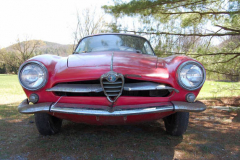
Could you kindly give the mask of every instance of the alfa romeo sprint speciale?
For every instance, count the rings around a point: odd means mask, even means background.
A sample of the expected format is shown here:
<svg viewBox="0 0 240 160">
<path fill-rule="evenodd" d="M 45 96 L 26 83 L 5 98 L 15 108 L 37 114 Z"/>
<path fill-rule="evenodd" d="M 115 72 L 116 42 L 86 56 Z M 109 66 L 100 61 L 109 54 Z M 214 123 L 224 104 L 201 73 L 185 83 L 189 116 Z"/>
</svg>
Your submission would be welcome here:
<svg viewBox="0 0 240 160">
<path fill-rule="evenodd" d="M 37 128 L 41 135 L 51 135 L 60 131 L 63 119 L 79 123 L 84 123 L 98 125 L 114 125 L 138 123 L 142 122 L 158 120 L 163 118 L 165 124 L 166 132 L 172 135 L 178 136 L 183 134 L 187 129 L 189 118 L 189 112 L 197 112 L 204 111 L 207 107 L 202 103 L 195 100 L 205 80 L 206 75 L 204 67 L 197 61 L 189 57 L 183 55 L 177 56 L 176 55 L 165 58 L 157 57 L 154 52 L 148 40 L 140 36 L 125 34 L 101 34 L 88 36 L 81 39 L 78 44 L 73 54 L 67 57 L 62 57 L 54 55 L 39 55 L 28 60 L 20 66 L 18 76 L 20 82 L 27 97 L 18 107 L 18 112 L 26 114 L 34 114 Z"/>
</svg>

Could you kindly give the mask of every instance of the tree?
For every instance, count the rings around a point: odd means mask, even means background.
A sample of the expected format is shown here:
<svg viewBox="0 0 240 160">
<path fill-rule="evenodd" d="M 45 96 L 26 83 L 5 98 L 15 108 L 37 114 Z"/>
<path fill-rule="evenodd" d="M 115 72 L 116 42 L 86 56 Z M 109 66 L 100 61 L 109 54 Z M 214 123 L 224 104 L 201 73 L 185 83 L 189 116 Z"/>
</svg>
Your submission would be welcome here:
<svg viewBox="0 0 240 160">
<path fill-rule="evenodd" d="M 109 13 L 118 18 L 120 18 L 124 16 L 137 17 L 141 20 L 142 26 L 139 30 L 120 29 L 120 31 L 131 32 L 137 34 L 145 35 L 157 40 L 154 44 L 155 52 L 161 55 L 184 54 L 197 58 L 206 64 L 208 72 L 215 72 L 221 74 L 236 76 L 240 76 L 238 72 L 236 75 L 236 69 L 234 72 L 224 69 L 223 65 L 230 66 L 239 68 L 239 64 L 233 63 L 240 59 L 240 43 L 231 41 L 236 37 L 240 35 L 240 0 L 161 0 L 133 0 L 128 2 L 119 2 L 115 1 L 115 5 L 111 6 L 103 6 L 106 13 Z M 225 42 L 231 43 L 231 48 L 227 45 L 217 45 L 216 41 Z"/>
<path fill-rule="evenodd" d="M 148 32 L 152 30 L 147 30 L 146 34 L 165 34 L 169 35 L 192 36 L 215 36 L 236 35 L 240 35 L 240 24 L 239 20 L 240 14 L 240 0 L 200 0 L 202 1 L 196 0 L 133 0 L 127 3 L 121 3 L 115 2 L 115 6 L 103 6 L 103 7 L 107 13 L 110 13 L 116 16 L 126 15 L 131 16 L 139 15 L 143 18 L 149 17 L 153 17 L 155 20 L 165 24 L 169 22 L 172 18 L 178 26 L 179 22 L 175 20 L 179 19 L 182 28 L 192 27 L 196 27 L 198 25 L 202 25 L 211 20 L 212 24 L 213 24 L 226 32 L 222 33 L 186 33 L 164 32 Z"/>
<path fill-rule="evenodd" d="M 77 13 L 77 24 L 76 29 L 74 33 L 74 44 L 73 48 L 75 48 L 79 40 L 84 37 L 90 35 L 95 34 L 108 32 L 108 28 L 109 28 L 108 24 L 105 20 L 104 18 L 106 15 L 102 13 L 96 13 L 96 8 L 91 10 L 88 8 L 84 10 L 83 10 L 81 14 L 79 13 Z"/>
<path fill-rule="evenodd" d="M 18 59 L 16 58 L 16 54 L 13 52 L 7 52 L 6 49 L 1 49 L 0 52 L 0 63 L 1 73 L 17 73 L 18 69 L 20 65 L 20 63 Z"/>
<path fill-rule="evenodd" d="M 27 37 L 26 40 L 21 42 L 18 38 L 17 41 L 17 43 L 13 45 L 6 48 L 0 50 L 0 59 L 1 67 L 2 72 L 5 71 L 8 73 L 17 73 L 19 66 L 24 62 L 30 58 L 37 55 L 41 54 L 37 49 L 46 44 L 42 41 L 38 40 L 27 40 Z"/>
<path fill-rule="evenodd" d="M 46 44 L 43 41 L 39 40 L 28 40 L 26 37 L 26 40 L 21 42 L 20 39 L 17 39 L 17 43 L 11 46 L 11 50 L 16 53 L 16 58 L 18 58 L 19 62 L 22 63 L 30 58 L 39 54 L 41 53 L 36 53 L 36 50 L 40 47 Z"/>
</svg>

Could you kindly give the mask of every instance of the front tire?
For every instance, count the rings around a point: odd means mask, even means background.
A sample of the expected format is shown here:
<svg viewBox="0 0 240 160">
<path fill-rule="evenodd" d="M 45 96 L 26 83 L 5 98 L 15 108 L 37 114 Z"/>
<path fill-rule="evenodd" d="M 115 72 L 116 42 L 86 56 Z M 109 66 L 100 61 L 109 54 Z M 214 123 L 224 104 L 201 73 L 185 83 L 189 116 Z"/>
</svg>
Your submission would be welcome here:
<svg viewBox="0 0 240 160">
<path fill-rule="evenodd" d="M 163 119 L 165 124 L 166 132 L 173 136 L 180 136 L 187 130 L 189 119 L 189 112 L 177 112 L 173 114 L 168 116 Z"/>
<path fill-rule="evenodd" d="M 35 118 L 35 122 L 38 130 L 41 135 L 52 135 L 58 133 L 60 131 L 62 124 L 62 119 L 60 119 L 56 117 L 50 115 L 46 113 L 36 113 L 34 114 Z"/>
</svg>

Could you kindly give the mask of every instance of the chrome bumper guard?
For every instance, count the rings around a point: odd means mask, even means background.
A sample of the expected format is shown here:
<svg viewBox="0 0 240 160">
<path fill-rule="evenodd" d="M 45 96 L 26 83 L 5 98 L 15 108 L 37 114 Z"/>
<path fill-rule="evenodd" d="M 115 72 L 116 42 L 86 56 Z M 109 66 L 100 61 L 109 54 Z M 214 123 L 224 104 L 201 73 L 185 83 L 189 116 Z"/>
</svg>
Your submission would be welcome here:
<svg viewBox="0 0 240 160">
<path fill-rule="evenodd" d="M 178 101 L 174 101 L 161 104 L 163 105 L 156 106 L 149 104 L 149 106 L 148 107 L 144 107 L 138 108 L 137 107 L 142 105 L 130 105 L 129 108 L 126 106 L 118 106 L 114 107 L 102 106 L 87 105 L 77 104 L 61 103 L 55 104 L 50 102 L 44 103 L 40 103 L 32 105 L 29 104 L 27 99 L 25 99 L 18 107 L 18 111 L 21 113 L 26 114 L 30 114 L 42 112 L 47 112 L 45 113 L 54 112 L 72 114 L 86 115 L 103 116 L 119 116 L 136 115 L 143 114 L 156 113 L 173 111 L 176 112 L 200 112 L 206 110 L 206 105 L 201 102 L 197 101 L 193 103 L 184 102 Z"/>
</svg>

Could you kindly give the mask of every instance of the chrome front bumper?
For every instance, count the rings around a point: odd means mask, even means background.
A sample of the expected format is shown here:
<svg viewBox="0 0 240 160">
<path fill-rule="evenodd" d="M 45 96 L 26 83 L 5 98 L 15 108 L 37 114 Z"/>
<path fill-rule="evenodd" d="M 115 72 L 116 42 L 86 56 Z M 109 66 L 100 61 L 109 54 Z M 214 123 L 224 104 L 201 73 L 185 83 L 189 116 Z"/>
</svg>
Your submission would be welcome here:
<svg viewBox="0 0 240 160">
<path fill-rule="evenodd" d="M 59 103 L 55 104 L 51 102 L 44 103 L 40 103 L 32 105 L 29 104 L 27 99 L 26 99 L 18 106 L 18 110 L 20 113 L 27 114 L 31 114 L 41 112 L 47 112 L 45 113 L 54 112 L 70 114 L 90 115 L 99 116 L 119 116 L 136 115 L 154 113 L 167 112 L 171 111 L 178 112 L 200 112 L 206 110 L 206 105 L 201 102 L 198 101 L 193 103 L 183 102 L 179 101 L 165 102 L 154 104 L 133 105 L 123 106 L 107 107 L 109 106 L 87 105 L 79 104 Z"/>
</svg>

